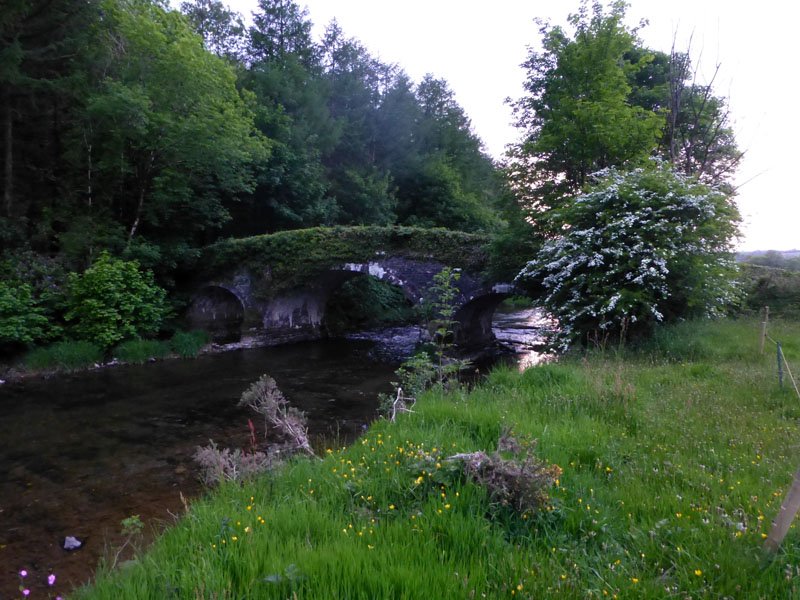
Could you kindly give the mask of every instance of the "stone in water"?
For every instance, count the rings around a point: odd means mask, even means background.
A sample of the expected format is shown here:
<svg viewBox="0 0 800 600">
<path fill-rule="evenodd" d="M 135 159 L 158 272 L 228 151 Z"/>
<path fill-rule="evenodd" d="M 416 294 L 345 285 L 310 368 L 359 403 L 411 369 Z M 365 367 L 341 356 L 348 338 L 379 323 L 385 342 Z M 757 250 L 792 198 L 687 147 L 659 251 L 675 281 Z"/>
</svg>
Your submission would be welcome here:
<svg viewBox="0 0 800 600">
<path fill-rule="evenodd" d="M 71 536 L 66 536 L 64 542 L 64 546 L 63 544 L 64 549 L 68 551 L 72 551 L 77 549 L 81 547 L 83 543 L 75 537 Z"/>
</svg>

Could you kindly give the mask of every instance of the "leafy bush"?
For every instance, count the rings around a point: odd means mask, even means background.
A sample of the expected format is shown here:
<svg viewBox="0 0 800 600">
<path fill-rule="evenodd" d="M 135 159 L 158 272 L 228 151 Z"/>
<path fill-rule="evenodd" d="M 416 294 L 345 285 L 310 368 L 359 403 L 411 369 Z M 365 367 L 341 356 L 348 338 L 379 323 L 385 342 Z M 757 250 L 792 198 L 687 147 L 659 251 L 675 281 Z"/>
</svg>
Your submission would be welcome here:
<svg viewBox="0 0 800 600">
<path fill-rule="evenodd" d="M 772 314 L 788 311 L 796 311 L 800 309 L 800 273 L 782 269 L 746 264 L 739 264 L 739 277 L 744 293 L 743 309 L 754 311 L 762 310 L 764 306 L 769 306 Z"/>
<path fill-rule="evenodd" d="M 137 261 L 123 261 L 103 252 L 95 264 L 80 275 L 70 272 L 68 286 L 68 310 L 64 318 L 75 322 L 73 329 L 78 337 L 96 342 L 106 349 L 125 339 L 137 338 L 144 334 L 156 333 L 166 315 L 165 291 L 154 283 L 152 273 L 140 271 Z"/>
<path fill-rule="evenodd" d="M 55 343 L 46 347 L 34 349 L 25 356 L 23 361 L 27 368 L 33 370 L 55 366 L 65 369 L 70 370 L 98 363 L 103 360 L 103 350 L 96 344 L 83 340 L 68 340 Z"/>
<path fill-rule="evenodd" d="M 14 286 L 5 282 L 0 282 L 0 346 L 8 344 L 29 344 L 52 337 L 56 334 L 57 328 L 51 326 L 42 308 L 37 305 L 32 297 L 30 284 L 21 284 Z"/>
<path fill-rule="evenodd" d="M 30 286 L 31 295 L 37 306 L 41 308 L 48 317 L 56 316 L 63 308 L 67 275 L 63 265 L 58 260 L 29 251 L 18 250 L 6 253 L 0 261 L 0 281 L 4 281 L 11 285 L 25 284 Z"/>
<path fill-rule="evenodd" d="M 332 293 L 325 311 L 326 326 L 329 332 L 334 333 L 365 328 L 369 328 L 412 321 L 416 315 L 410 302 L 405 296 L 401 288 L 369 275 L 357 277 L 346 282 Z"/>
<path fill-rule="evenodd" d="M 114 351 L 114 356 L 123 362 L 141 363 L 153 358 L 162 358 L 166 356 L 170 353 L 170 347 L 168 343 L 155 340 L 130 340 L 120 344 Z"/>
<path fill-rule="evenodd" d="M 170 342 L 171 347 L 174 352 L 183 357 L 187 358 L 196 356 L 205 345 L 210 341 L 210 337 L 208 333 L 202 330 L 195 330 L 187 332 L 179 331 L 174 334 Z"/>
<path fill-rule="evenodd" d="M 640 336 L 650 332 L 656 323 L 718 313 L 735 300 L 731 241 L 737 232 L 739 214 L 730 197 L 719 191 L 696 183 L 691 179 L 671 171 L 669 165 L 655 164 L 626 173 L 611 168 L 596 174 L 596 183 L 553 213 L 554 224 L 561 235 L 545 242 L 541 251 L 518 276 L 519 282 L 543 287 L 542 304 L 561 323 L 554 340 L 562 350 L 575 341 L 603 343 L 612 336 Z"/>
</svg>

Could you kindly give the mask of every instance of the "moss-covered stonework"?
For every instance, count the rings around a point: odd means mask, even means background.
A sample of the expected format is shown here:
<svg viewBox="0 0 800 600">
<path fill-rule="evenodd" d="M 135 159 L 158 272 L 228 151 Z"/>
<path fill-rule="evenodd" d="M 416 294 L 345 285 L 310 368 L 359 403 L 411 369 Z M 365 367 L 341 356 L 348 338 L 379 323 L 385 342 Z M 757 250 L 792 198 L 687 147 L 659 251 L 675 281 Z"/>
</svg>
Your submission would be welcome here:
<svg viewBox="0 0 800 600">
<path fill-rule="evenodd" d="M 255 291 L 263 298 L 273 297 L 283 291 L 313 282 L 318 273 L 341 264 L 367 262 L 382 256 L 392 256 L 414 260 L 439 262 L 478 275 L 487 268 L 490 237 L 440 229 L 364 226 L 302 229 L 239 239 L 228 239 L 215 243 L 204 250 L 199 274 L 201 279 L 213 279 L 236 272 L 246 271 L 259 275 L 259 279 L 268 284 Z"/>
<path fill-rule="evenodd" d="M 370 275 L 398 287 L 413 305 L 425 300 L 434 277 L 445 265 L 460 269 L 456 338 L 465 345 L 477 345 L 492 340 L 491 316 L 494 306 L 509 294 L 506 290 L 493 289 L 484 276 L 488 262 L 489 237 L 437 229 L 362 227 L 339 227 L 290 231 L 242 239 L 224 240 L 206 248 L 196 275 L 193 296 L 186 318 L 190 325 L 208 330 L 218 341 L 251 340 L 255 343 L 276 344 L 317 338 L 323 335 L 327 302 L 334 290 L 353 277 Z"/>
</svg>

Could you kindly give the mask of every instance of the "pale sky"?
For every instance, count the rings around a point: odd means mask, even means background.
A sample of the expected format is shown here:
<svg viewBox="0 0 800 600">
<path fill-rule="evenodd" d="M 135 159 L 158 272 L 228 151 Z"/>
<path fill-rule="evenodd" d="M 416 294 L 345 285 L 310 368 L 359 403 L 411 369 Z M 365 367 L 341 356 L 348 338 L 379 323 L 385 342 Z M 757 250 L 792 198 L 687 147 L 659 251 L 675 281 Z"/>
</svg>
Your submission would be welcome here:
<svg viewBox="0 0 800 600">
<path fill-rule="evenodd" d="M 646 17 L 650 23 L 639 32 L 646 45 L 668 53 L 677 29 L 679 48 L 685 48 L 689 35 L 693 34 L 692 55 L 696 62 L 701 55 L 701 76 L 711 77 L 715 63 L 722 63 L 715 85 L 716 94 L 728 97 L 739 147 L 747 152 L 735 179 L 740 192 L 737 200 L 744 219 L 740 250 L 800 248 L 800 203 L 794 177 L 794 142 L 800 139 L 796 88 L 797 24 L 800 19 L 800 3 L 775 0 L 762 0 L 757 3 L 738 0 L 632 0 L 627 14 L 629 26 Z M 356 38 L 383 62 L 399 64 L 417 83 L 427 73 L 447 80 L 490 154 L 501 159 L 505 146 L 517 139 L 509 107 L 504 103 L 505 97 L 520 98 L 525 72 L 519 65 L 527 58 L 527 46 L 539 44 L 538 26 L 532 20 L 539 16 L 556 24 L 565 24 L 567 14 L 577 11 L 579 0 L 496 0 L 490 4 L 482 0 L 298 0 L 298 5 L 307 7 L 317 38 L 335 16 L 346 36 Z M 231 7 L 249 18 L 257 0 L 230 0 Z"/>
</svg>

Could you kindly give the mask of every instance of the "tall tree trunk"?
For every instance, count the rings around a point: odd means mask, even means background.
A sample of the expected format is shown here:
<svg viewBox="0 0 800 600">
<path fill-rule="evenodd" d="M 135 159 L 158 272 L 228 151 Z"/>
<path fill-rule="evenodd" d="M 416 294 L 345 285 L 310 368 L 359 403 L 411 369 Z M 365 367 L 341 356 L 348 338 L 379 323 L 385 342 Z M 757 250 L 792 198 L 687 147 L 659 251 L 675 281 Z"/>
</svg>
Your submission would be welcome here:
<svg viewBox="0 0 800 600">
<path fill-rule="evenodd" d="M 142 186 L 139 191 L 139 195 L 137 208 L 134 221 L 130 230 L 127 242 L 127 247 L 129 247 L 134 236 L 138 228 L 140 220 L 144 202 L 146 191 L 145 186 Z"/>
<path fill-rule="evenodd" d="M 129 248 L 139 226 L 146 194 L 149 187 L 150 177 L 152 172 L 155 157 L 153 152 L 151 151 L 146 163 L 142 169 L 138 178 L 139 184 L 139 196 L 134 221 L 128 235 L 127 247 Z"/>
</svg>

